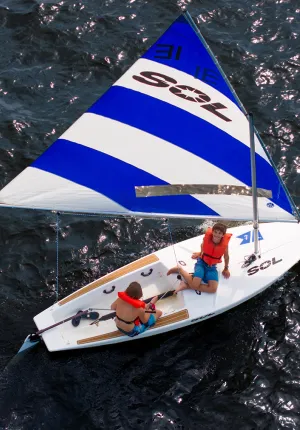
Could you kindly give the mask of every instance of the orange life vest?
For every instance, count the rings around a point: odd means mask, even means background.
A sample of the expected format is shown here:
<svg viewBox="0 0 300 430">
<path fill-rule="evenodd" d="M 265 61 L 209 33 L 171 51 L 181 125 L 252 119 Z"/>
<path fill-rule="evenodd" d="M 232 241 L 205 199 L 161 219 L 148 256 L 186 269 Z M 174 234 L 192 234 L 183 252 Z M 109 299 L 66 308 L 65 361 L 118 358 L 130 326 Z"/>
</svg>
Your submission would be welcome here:
<svg viewBox="0 0 300 430">
<path fill-rule="evenodd" d="M 221 262 L 226 249 L 231 238 L 232 234 L 226 233 L 221 240 L 219 244 L 214 244 L 213 239 L 212 228 L 208 228 L 205 234 L 203 242 L 203 247 L 202 260 L 210 266 Z"/>
<path fill-rule="evenodd" d="M 126 292 L 118 292 L 118 297 L 122 300 L 135 307 L 136 308 L 141 308 L 139 307 L 145 308 L 146 305 L 145 302 L 142 301 L 137 299 L 134 299 L 127 295 Z"/>
<path fill-rule="evenodd" d="M 126 292 L 118 292 L 118 297 L 122 300 L 126 302 L 136 308 L 141 308 L 139 307 L 145 308 L 146 304 L 146 303 L 140 300 L 131 298 L 131 297 L 126 294 Z M 136 326 L 140 325 L 141 323 L 141 322 L 138 316 L 133 322 Z"/>
</svg>

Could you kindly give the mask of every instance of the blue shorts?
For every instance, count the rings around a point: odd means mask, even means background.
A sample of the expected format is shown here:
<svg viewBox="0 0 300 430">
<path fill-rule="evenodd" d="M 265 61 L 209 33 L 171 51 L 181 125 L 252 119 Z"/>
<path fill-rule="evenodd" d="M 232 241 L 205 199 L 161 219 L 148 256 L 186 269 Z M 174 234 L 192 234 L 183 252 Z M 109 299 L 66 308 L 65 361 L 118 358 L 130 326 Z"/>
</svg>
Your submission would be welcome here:
<svg viewBox="0 0 300 430">
<path fill-rule="evenodd" d="M 210 266 L 206 263 L 200 258 L 198 258 L 194 268 L 194 277 L 196 277 L 201 278 L 204 283 L 208 283 L 208 281 L 219 281 L 219 278 L 217 269 L 216 265 L 214 265 Z"/>
<path fill-rule="evenodd" d="M 130 337 L 133 337 L 138 335 L 144 332 L 151 327 L 155 325 L 156 321 L 154 314 L 150 314 L 150 316 L 147 323 L 143 324 L 142 322 L 140 325 L 135 325 L 133 329 L 129 332 L 127 332 L 118 327 L 117 327 L 119 331 Z"/>
</svg>

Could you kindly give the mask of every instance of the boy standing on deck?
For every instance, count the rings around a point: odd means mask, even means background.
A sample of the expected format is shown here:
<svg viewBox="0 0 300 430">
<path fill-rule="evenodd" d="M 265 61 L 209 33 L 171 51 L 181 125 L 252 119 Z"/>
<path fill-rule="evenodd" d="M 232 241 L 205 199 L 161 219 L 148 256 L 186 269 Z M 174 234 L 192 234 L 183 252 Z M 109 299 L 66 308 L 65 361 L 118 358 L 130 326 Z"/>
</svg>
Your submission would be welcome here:
<svg viewBox="0 0 300 430">
<path fill-rule="evenodd" d="M 194 272 L 193 276 L 181 267 L 173 267 L 167 272 L 167 276 L 173 273 L 180 273 L 184 279 L 175 291 L 177 293 L 182 290 L 189 289 L 197 290 L 202 292 L 213 293 L 217 291 L 219 281 L 217 268 L 216 265 L 222 261 L 223 254 L 225 265 L 222 274 L 227 280 L 230 276 L 229 267 L 229 258 L 228 245 L 232 234 L 226 233 L 227 229 L 226 225 L 217 222 L 212 228 L 208 228 L 206 232 L 202 243 L 200 252 L 196 252 L 192 254 L 192 258 L 197 260 L 194 268 Z"/>
</svg>

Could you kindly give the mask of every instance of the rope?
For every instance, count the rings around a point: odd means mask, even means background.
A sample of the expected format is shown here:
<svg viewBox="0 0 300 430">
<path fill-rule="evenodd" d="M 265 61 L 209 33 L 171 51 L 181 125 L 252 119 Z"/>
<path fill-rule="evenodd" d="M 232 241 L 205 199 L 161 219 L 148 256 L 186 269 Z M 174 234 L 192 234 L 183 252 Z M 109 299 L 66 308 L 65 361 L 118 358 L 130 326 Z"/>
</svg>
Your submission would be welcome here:
<svg viewBox="0 0 300 430">
<path fill-rule="evenodd" d="M 59 217 L 60 213 L 58 212 L 56 212 L 56 302 L 58 301 L 59 289 Z"/>
<path fill-rule="evenodd" d="M 170 236 L 171 243 L 173 250 L 176 263 L 177 268 L 178 266 L 178 262 L 177 258 L 174 244 L 173 240 L 172 233 L 170 226 L 169 219 L 166 220 L 168 224 L 168 228 Z"/>
<path fill-rule="evenodd" d="M 56 292 L 55 290 L 56 296 L 56 302 L 58 301 L 59 293 L 59 227 L 60 217 L 61 213 L 69 215 L 69 213 L 67 212 L 56 212 Z M 179 267 L 179 264 L 177 258 L 171 229 L 169 221 L 169 219 L 166 219 L 170 237 L 172 248 L 173 248 L 174 256 L 176 262 L 176 266 Z M 95 217 L 99 217 L 99 214 L 72 213 L 72 215 L 79 216 Z M 117 216 L 111 215 L 105 215 L 101 214 L 102 219 L 103 218 L 114 218 Z M 166 291 L 163 296 L 158 300 L 161 300 L 169 291 L 173 290 L 171 289 L 167 291 Z M 177 280 L 173 284 L 172 289 L 175 284 L 176 284 Z M 155 219 L 157 218 L 152 218 Z M 92 308 L 95 309 L 97 308 Z"/>
<path fill-rule="evenodd" d="M 170 226 L 169 219 L 166 219 L 170 236 L 171 244 L 173 249 L 175 261 L 176 261 L 176 266 L 179 267 L 179 266 L 176 254 L 174 243 L 172 235 L 171 227 Z M 163 294 L 162 297 L 159 298 L 156 303 L 164 298 L 165 295 L 170 292 L 173 288 L 173 287 L 177 281 L 177 279 L 173 284 L 171 289 L 170 289 Z"/>
</svg>

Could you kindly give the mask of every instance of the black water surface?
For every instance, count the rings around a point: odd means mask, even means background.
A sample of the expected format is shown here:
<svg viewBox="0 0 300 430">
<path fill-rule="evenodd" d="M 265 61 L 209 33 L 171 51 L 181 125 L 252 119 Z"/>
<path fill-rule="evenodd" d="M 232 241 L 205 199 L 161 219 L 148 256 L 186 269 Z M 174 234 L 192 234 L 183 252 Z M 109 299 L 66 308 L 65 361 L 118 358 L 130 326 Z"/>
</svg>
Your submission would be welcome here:
<svg viewBox="0 0 300 430">
<path fill-rule="evenodd" d="M 0 214 L 0 298 L 2 321 L 0 328 L 0 428 L 9 430 L 30 429 L 259 429 L 300 429 L 300 375 L 299 371 L 300 289 L 299 267 L 294 267 L 282 280 L 254 299 L 229 312 L 197 325 L 161 336 L 110 347 L 52 354 L 40 346 L 21 357 L 13 358 L 26 335 L 33 329 L 32 317 L 56 301 L 56 218 L 54 213 L 25 210 L 1 209 Z M 300 3 L 296 0 L 214 0 L 163 0 L 157 1 L 127 0 L 60 0 L 0 0 L 0 173 L 0 187 L 4 186 L 34 160 L 112 84 L 160 35 L 187 6 L 246 108 L 254 113 L 256 126 L 296 202 L 300 205 L 300 177 L 299 173 Z M 165 221 L 104 219 L 100 217 L 62 215 L 60 223 L 59 298 L 92 280 L 172 242 Z M 172 221 L 173 241 L 182 240 L 199 234 L 202 228 L 196 223 Z"/>
</svg>

